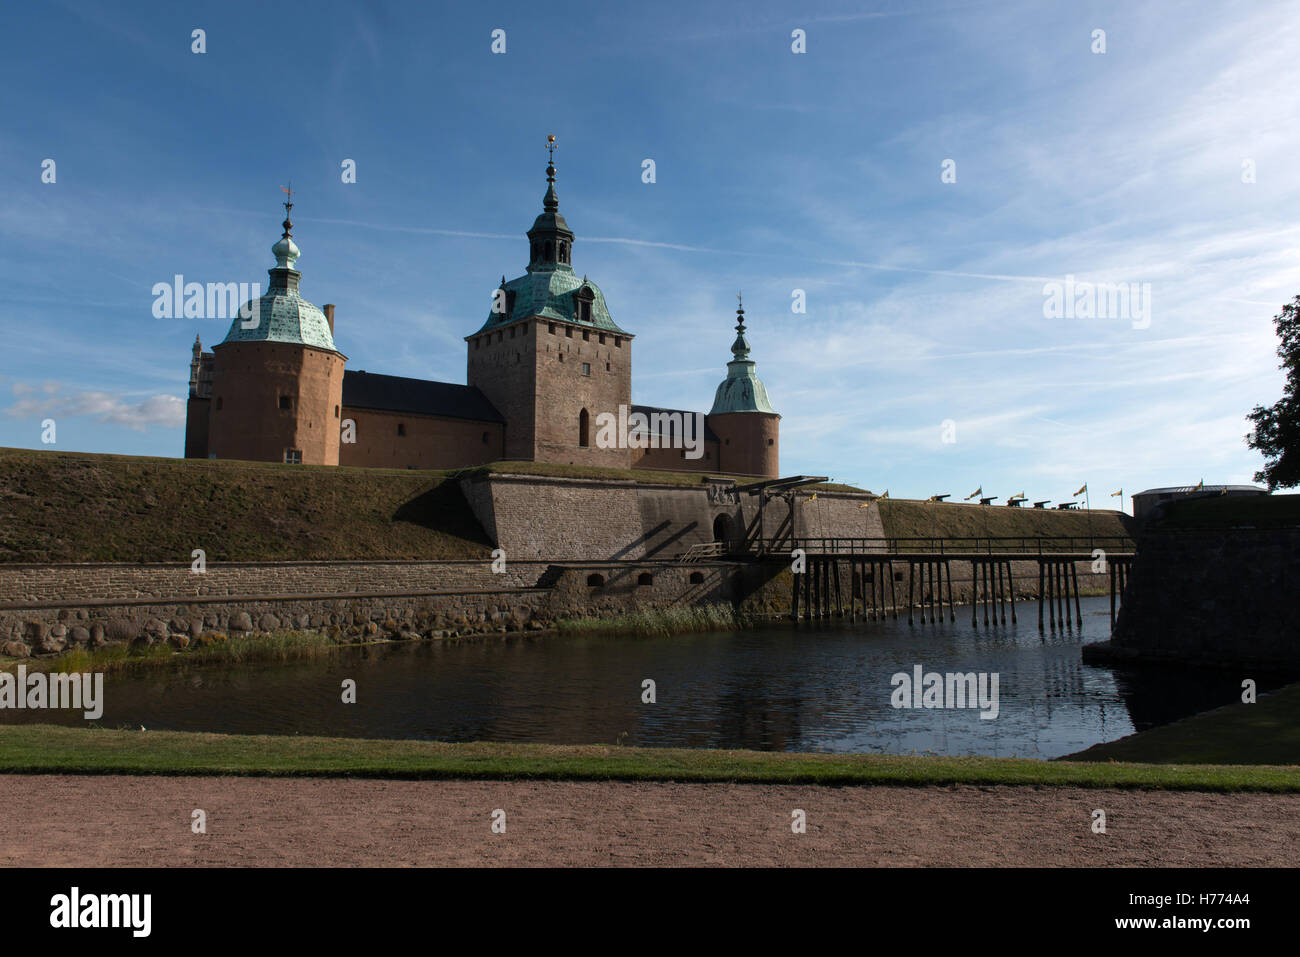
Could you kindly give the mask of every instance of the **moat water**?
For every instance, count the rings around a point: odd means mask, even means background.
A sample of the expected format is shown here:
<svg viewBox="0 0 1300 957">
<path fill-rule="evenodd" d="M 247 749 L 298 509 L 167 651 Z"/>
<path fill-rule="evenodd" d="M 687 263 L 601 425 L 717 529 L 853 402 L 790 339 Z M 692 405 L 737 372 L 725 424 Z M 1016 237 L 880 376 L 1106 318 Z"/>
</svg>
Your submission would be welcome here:
<svg viewBox="0 0 1300 957">
<path fill-rule="evenodd" d="M 1257 677 L 1261 690 L 1283 683 L 1262 677 L 1163 668 L 1125 671 L 1081 663 L 1080 647 L 1109 636 L 1109 599 L 1083 599 L 1083 628 L 1040 635 L 1034 602 L 1018 605 L 1019 625 L 971 627 L 969 608 L 957 608 L 957 622 L 908 626 L 905 618 L 881 622 L 773 624 L 742 632 L 696 633 L 644 639 L 625 635 L 497 635 L 473 640 L 411 642 L 344 650 L 327 658 L 286 664 L 172 666 L 105 677 L 105 710 L 99 725 L 177 731 L 1053 758 L 1239 700 L 1241 677 Z M 978 709 L 902 709 L 891 706 L 892 676 L 921 666 L 924 672 L 997 673 L 999 700 L 996 720 L 982 719 Z M 79 711 L 0 711 L 0 722 L 84 723 Z M 357 703 L 340 701 L 343 679 L 355 679 Z M 642 703 L 644 680 L 655 681 L 656 703 Z"/>
</svg>

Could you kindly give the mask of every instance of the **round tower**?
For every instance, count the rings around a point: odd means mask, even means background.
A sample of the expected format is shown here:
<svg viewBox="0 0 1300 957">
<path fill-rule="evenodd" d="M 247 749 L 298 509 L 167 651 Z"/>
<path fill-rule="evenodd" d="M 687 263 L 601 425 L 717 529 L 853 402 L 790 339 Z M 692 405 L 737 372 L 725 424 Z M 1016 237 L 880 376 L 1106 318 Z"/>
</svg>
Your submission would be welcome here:
<svg viewBox="0 0 1300 957">
<path fill-rule="evenodd" d="M 727 364 L 728 374 L 716 391 L 714 403 L 707 419 L 708 425 L 718 437 L 719 469 L 727 473 L 775 478 L 779 477 L 779 416 L 770 404 L 765 387 L 756 374 L 756 363 L 749 358 L 750 346 L 745 335 L 743 302 L 737 309 L 736 338 L 731 348 L 733 359 Z"/>
<path fill-rule="evenodd" d="M 267 293 L 242 305 L 225 339 L 213 349 L 214 361 L 209 433 L 209 457 L 282 462 L 294 464 L 338 465 L 339 459 L 343 372 L 346 359 L 335 347 L 330 323 L 320 309 L 299 295 L 300 272 L 295 269 L 300 252 L 292 239 L 289 213 L 293 206 L 290 193 L 281 239 L 271 248 L 277 264 L 267 272 L 270 278 Z"/>
</svg>

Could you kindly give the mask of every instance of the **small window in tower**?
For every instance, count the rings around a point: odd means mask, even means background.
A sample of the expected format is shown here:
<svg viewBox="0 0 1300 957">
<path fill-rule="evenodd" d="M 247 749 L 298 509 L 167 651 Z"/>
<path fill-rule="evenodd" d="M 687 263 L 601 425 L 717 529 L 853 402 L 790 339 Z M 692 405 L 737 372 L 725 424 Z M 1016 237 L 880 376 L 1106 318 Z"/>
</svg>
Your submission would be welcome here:
<svg viewBox="0 0 1300 957">
<path fill-rule="evenodd" d="M 510 328 L 510 338 L 515 338 L 516 332 L 516 327 L 512 326 Z"/>
<path fill-rule="evenodd" d="M 340 417 L 340 407 L 336 404 L 334 411 L 334 415 L 336 419 Z"/>
<path fill-rule="evenodd" d="M 599 344 L 605 344 L 606 339 L 605 334 L 599 334 Z"/>
<path fill-rule="evenodd" d="M 588 363 L 582 363 L 582 375 L 587 376 L 591 376 L 591 365 Z"/>
<path fill-rule="evenodd" d="M 579 447 L 589 447 L 589 422 L 590 418 L 587 410 L 583 409 L 580 413 L 579 422 Z"/>
<path fill-rule="evenodd" d="M 397 432 L 398 436 L 406 436 L 405 423 L 398 423 L 397 428 Z"/>
<path fill-rule="evenodd" d="M 770 447 L 774 445 L 774 440 L 770 438 L 767 441 L 767 445 Z"/>
<path fill-rule="evenodd" d="M 622 348 L 622 338 L 617 336 L 615 338 L 615 348 Z"/>
<path fill-rule="evenodd" d="M 554 322 L 550 322 L 552 323 L 548 323 L 548 330 L 549 334 L 554 335 L 556 331 L 556 327 Z"/>
<path fill-rule="evenodd" d="M 279 409 L 284 410 L 290 410 L 292 406 L 290 396 L 279 396 Z"/>
<path fill-rule="evenodd" d="M 284 453 L 284 462 L 287 464 L 302 464 L 302 454 L 301 450 L 293 449 L 286 449 Z"/>
<path fill-rule="evenodd" d="M 606 362 L 606 372 L 611 371 L 611 364 L 608 362 Z"/>
<path fill-rule="evenodd" d="M 572 338 L 573 332 L 572 327 L 565 326 L 565 333 L 566 337 Z"/>
<path fill-rule="evenodd" d="M 589 308 L 590 308 L 589 304 L 584 303 L 584 319 L 590 320 Z M 584 329 L 582 337 L 584 341 L 590 341 L 590 335 L 588 331 Z"/>
</svg>

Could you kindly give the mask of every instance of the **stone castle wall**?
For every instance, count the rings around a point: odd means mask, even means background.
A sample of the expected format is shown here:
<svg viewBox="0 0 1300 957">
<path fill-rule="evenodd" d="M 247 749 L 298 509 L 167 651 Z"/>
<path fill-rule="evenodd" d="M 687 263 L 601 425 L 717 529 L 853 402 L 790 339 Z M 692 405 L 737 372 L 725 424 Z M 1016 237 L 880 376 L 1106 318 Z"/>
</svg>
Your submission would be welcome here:
<svg viewBox="0 0 1300 957">
<path fill-rule="evenodd" d="M 1134 563 L 1111 643 L 1090 653 L 1115 658 L 1238 667 L 1254 666 L 1292 670 L 1300 668 L 1300 619 L 1295 612 L 1295 602 L 1300 593 L 1300 528 L 1259 529 L 1243 528 L 1222 530 L 1148 529 L 1141 532 Z"/>
</svg>

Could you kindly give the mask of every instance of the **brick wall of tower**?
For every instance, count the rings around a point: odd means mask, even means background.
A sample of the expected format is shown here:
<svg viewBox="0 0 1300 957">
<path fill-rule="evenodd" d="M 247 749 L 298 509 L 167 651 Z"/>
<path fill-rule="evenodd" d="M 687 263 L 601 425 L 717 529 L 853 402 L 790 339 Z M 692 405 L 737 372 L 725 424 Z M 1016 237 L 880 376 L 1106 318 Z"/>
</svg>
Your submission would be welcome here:
<svg viewBox="0 0 1300 957">
<path fill-rule="evenodd" d="M 467 384 L 478 388 L 506 420 L 504 435 L 503 456 L 506 460 L 535 460 L 535 431 L 536 403 L 534 398 L 536 367 L 535 321 L 530 319 L 504 328 L 470 337 L 467 341 Z"/>
<path fill-rule="evenodd" d="M 772 478 L 779 478 L 779 415 L 754 412 L 734 412 L 708 416 L 708 425 L 718 437 L 720 445 L 720 470 L 727 474 L 750 475 Z"/>
<path fill-rule="evenodd" d="M 344 406 L 343 419 L 355 423 L 355 443 L 343 442 L 340 446 L 340 464 L 345 466 L 432 469 L 466 467 L 504 459 L 505 428 L 502 424 L 406 413 L 358 409 Z"/>
<path fill-rule="evenodd" d="M 212 403 L 210 399 L 192 396 L 187 399 L 184 450 L 184 458 L 208 458 L 209 444 L 210 407 Z"/>
<path fill-rule="evenodd" d="M 218 458 L 281 462 L 287 449 L 300 450 L 303 464 L 338 465 L 344 359 L 339 353 L 293 344 L 260 341 L 224 343 L 215 347 L 208 452 Z M 281 408 L 281 398 L 288 399 L 288 408 Z"/>
<path fill-rule="evenodd" d="M 597 441 L 599 415 L 607 412 L 618 418 L 620 405 L 631 407 L 631 338 L 559 322 L 540 320 L 530 323 L 534 347 L 537 408 L 535 423 L 535 457 L 538 461 L 627 468 L 631 457 L 628 448 L 600 448 Z M 584 409 L 588 415 L 587 447 L 580 445 L 580 418 Z"/>
</svg>

